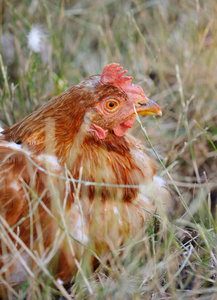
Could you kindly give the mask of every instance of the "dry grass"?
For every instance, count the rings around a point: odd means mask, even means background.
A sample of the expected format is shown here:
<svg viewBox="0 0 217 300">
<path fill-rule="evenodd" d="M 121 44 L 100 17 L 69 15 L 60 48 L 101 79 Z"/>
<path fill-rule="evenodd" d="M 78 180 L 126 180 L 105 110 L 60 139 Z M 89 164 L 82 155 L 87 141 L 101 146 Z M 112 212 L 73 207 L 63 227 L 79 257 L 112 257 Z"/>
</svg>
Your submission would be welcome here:
<svg viewBox="0 0 217 300">
<path fill-rule="evenodd" d="M 15 298 L 24 299 L 26 291 L 30 291 L 28 299 L 52 299 L 60 294 L 69 299 L 72 294 L 78 299 L 90 298 L 95 299 L 201 299 L 216 299 L 217 290 L 216 277 L 217 260 L 216 251 L 217 152 L 217 19 L 217 4 L 215 0 L 205 1 L 196 0 L 108 1 L 37 1 L 1 1 L 1 55 L 0 98 L 1 104 L 0 117 L 3 126 L 10 125 L 36 109 L 53 96 L 90 75 L 100 73 L 105 65 L 110 62 L 120 62 L 134 78 L 134 82 L 142 86 L 149 97 L 158 102 L 164 112 L 161 119 L 147 118 L 141 119 L 161 163 L 159 163 L 159 172 L 168 182 L 174 202 L 174 209 L 169 220 L 153 216 L 144 228 L 144 239 L 129 244 L 120 249 L 115 257 L 108 257 L 110 264 L 108 269 L 102 264 L 96 272 L 92 273 L 84 263 L 80 265 L 81 270 L 74 279 L 72 286 L 68 290 L 54 279 L 36 253 L 27 250 L 40 269 L 37 275 L 25 266 L 30 279 L 19 292 L 10 290 L 9 295 L 14 294 Z M 33 24 L 39 25 L 44 34 L 41 51 L 36 53 L 27 47 L 27 36 Z M 130 132 L 151 147 L 138 122 Z M 1 233 L 5 243 L 10 244 L 10 238 L 5 234 L 9 229 L 1 218 Z M 17 234 L 15 238 L 18 244 L 22 242 Z M 2 273 L 0 269 L 0 280 L 4 284 Z M 57 243 L 54 250 L 58 251 Z"/>
</svg>

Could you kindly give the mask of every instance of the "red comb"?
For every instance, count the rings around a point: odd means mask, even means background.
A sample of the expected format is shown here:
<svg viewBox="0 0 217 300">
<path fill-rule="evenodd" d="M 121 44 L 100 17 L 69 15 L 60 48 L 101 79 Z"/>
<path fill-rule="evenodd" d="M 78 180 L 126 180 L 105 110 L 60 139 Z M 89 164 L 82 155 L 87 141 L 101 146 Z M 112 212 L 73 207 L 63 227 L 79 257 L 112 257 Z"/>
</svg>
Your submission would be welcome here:
<svg viewBox="0 0 217 300">
<path fill-rule="evenodd" d="M 123 89 L 126 93 L 133 94 L 131 93 L 140 95 L 144 97 L 144 92 L 140 86 L 132 84 L 131 82 L 133 77 L 129 76 L 122 76 L 127 73 L 127 70 L 123 71 L 122 72 L 123 67 L 119 67 L 119 64 L 115 63 L 112 63 L 104 67 L 101 77 L 101 81 L 103 84 L 110 85 Z"/>
</svg>

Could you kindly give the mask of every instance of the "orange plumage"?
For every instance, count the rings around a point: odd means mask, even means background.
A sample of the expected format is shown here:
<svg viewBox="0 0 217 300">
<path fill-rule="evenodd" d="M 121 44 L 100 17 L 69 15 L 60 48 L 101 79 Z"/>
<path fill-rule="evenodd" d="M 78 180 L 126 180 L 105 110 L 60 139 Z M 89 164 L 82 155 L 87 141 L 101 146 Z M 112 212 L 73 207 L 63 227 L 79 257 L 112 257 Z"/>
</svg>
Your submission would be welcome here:
<svg viewBox="0 0 217 300">
<path fill-rule="evenodd" d="M 1 242 L 1 249 L 0 266 L 5 266 L 5 277 L 12 285 L 27 280 L 28 273 L 23 265 L 15 259 L 8 263 L 7 259 L 13 252 L 12 243 L 25 263 L 35 271 L 39 267 L 27 250 L 31 250 L 37 251 L 42 260 L 51 256 L 47 263 L 47 267 L 52 269 L 52 273 L 65 282 L 70 282 L 73 274 L 77 271 L 79 259 L 83 254 L 84 247 L 81 243 L 91 248 L 101 257 L 112 247 L 119 247 L 128 239 L 137 235 L 147 219 L 148 214 L 143 207 L 152 212 L 156 209 L 154 202 L 157 194 L 162 193 L 162 204 L 167 202 L 169 197 L 165 189 L 153 180 L 156 172 L 156 165 L 144 152 L 141 142 L 125 132 L 134 125 L 135 109 L 138 114 L 153 115 L 161 115 L 161 110 L 157 105 L 146 97 L 141 87 L 131 84 L 132 77 L 122 76 L 126 73 L 118 64 L 112 63 L 104 68 L 102 75 L 97 75 L 89 77 L 48 102 L 37 111 L 0 133 L 0 201 L 1 227 L 8 231 L 4 218 L 13 231 L 8 238 L 3 238 Z M 153 188 L 143 196 L 139 189 L 131 186 L 149 185 Z M 90 182 L 106 183 L 105 185 L 81 184 L 72 181 L 74 179 Z M 24 247 L 20 241 L 24 242 L 28 249 Z M 129 185 L 124 188 L 116 185 Z M 93 259 L 89 258 L 90 264 Z"/>
</svg>

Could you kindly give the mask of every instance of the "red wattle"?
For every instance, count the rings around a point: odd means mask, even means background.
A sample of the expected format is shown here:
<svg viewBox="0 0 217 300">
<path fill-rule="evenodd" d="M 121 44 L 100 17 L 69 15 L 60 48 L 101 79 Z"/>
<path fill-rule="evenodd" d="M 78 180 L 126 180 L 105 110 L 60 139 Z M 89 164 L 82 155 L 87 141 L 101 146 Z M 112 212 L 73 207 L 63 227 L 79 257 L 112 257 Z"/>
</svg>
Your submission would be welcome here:
<svg viewBox="0 0 217 300">
<path fill-rule="evenodd" d="M 120 124 L 114 128 L 113 129 L 114 134 L 119 137 L 122 136 L 124 136 L 128 129 L 131 128 L 132 128 L 132 127 L 134 123 L 134 119 L 132 116 L 132 118 Z"/>
</svg>

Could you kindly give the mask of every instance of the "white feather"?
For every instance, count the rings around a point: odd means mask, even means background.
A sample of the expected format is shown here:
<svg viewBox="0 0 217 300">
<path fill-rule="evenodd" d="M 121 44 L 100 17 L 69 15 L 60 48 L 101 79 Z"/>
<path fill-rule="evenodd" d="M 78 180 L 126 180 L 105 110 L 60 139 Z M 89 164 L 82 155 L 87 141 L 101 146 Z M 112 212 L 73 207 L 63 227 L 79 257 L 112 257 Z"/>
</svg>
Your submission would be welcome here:
<svg viewBox="0 0 217 300">
<path fill-rule="evenodd" d="M 44 162 L 46 165 L 46 161 L 48 163 L 50 167 L 51 167 L 55 170 L 60 170 L 61 168 L 61 167 L 58 162 L 57 157 L 52 155 L 47 155 L 44 154 L 40 155 L 36 158 L 40 161 Z"/>
<path fill-rule="evenodd" d="M 21 188 L 20 187 L 16 179 L 15 181 L 13 181 L 10 185 L 10 187 L 17 191 Z"/>
<path fill-rule="evenodd" d="M 165 180 L 164 179 L 160 177 L 155 175 L 153 178 L 154 181 L 158 183 L 161 187 L 165 187 L 166 185 Z"/>
</svg>

